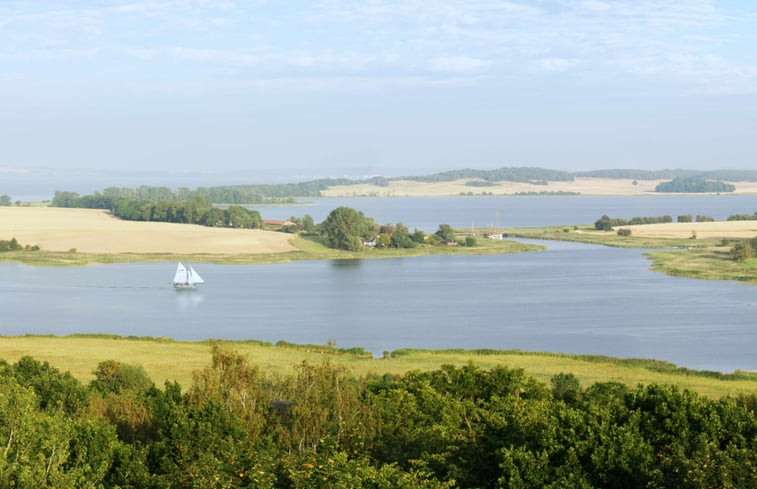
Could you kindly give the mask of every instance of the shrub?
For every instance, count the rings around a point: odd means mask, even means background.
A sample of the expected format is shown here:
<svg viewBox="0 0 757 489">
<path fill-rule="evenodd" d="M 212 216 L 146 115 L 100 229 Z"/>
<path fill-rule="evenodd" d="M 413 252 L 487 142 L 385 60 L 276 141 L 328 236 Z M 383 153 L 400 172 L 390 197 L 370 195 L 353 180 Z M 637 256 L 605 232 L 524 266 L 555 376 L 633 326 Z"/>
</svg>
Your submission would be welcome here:
<svg viewBox="0 0 757 489">
<path fill-rule="evenodd" d="M 632 232 L 630 229 L 624 228 L 620 228 L 622 229 L 618 229 L 617 234 L 619 236 L 631 236 Z"/>
</svg>

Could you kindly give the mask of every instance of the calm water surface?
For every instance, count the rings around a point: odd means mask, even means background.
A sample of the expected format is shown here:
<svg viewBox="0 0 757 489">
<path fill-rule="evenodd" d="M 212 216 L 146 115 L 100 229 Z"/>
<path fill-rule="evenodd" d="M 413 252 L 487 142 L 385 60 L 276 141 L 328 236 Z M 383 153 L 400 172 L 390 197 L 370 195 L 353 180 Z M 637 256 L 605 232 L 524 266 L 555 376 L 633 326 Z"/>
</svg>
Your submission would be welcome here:
<svg viewBox="0 0 757 489">
<path fill-rule="evenodd" d="M 649 264 L 639 251 L 549 241 L 547 252 L 488 256 L 430 256 L 407 259 L 296 262 L 287 264 L 243 266 L 200 264 L 196 266 L 208 283 L 196 291 L 175 292 L 168 284 L 176 267 L 174 263 L 115 264 L 78 268 L 31 267 L 0 262 L 0 334 L 51 333 L 61 335 L 84 332 L 158 336 L 187 340 L 214 338 L 323 343 L 332 338 L 340 347 L 361 346 L 375 353 L 407 347 L 517 349 L 664 359 L 687 367 L 718 370 L 757 369 L 757 288 L 737 283 L 670 277 L 646 270 Z"/>
<path fill-rule="evenodd" d="M 307 199 L 310 205 L 288 206 L 269 206 L 257 207 L 264 219 L 283 219 L 310 214 L 317 223 L 323 221 L 332 210 L 343 205 L 357 209 L 381 224 L 401 221 L 411 229 L 416 228 L 426 231 L 435 231 L 440 223 L 446 223 L 458 228 L 479 227 L 532 227 L 553 225 L 592 224 L 604 214 L 615 217 L 628 219 L 637 216 L 656 216 L 669 215 L 675 218 L 682 214 L 707 215 L 721 221 L 733 214 L 752 214 L 757 211 L 757 195 L 737 195 L 677 196 L 623 196 L 565 196 L 531 197 L 527 196 L 411 198 L 329 198 Z"/>
</svg>

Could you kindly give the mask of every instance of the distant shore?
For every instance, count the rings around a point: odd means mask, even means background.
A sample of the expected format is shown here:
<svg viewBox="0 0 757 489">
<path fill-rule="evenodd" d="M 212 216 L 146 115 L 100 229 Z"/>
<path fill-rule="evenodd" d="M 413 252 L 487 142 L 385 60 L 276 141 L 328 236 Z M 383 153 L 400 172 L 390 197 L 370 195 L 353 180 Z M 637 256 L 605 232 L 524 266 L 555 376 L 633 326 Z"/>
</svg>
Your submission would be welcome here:
<svg viewBox="0 0 757 489">
<path fill-rule="evenodd" d="M 509 195 L 528 194 L 571 193 L 586 196 L 642 196 L 683 195 L 679 193 L 674 194 L 658 193 L 654 191 L 655 187 L 666 180 L 647 180 L 592 178 L 575 178 L 574 181 L 551 181 L 544 184 L 504 181 L 489 184 L 480 179 L 463 179 L 447 182 L 422 182 L 406 180 L 393 180 L 382 186 L 367 183 L 333 186 L 321 192 L 324 197 L 358 197 L 362 196 L 381 197 L 438 197 L 468 195 Z M 757 194 L 757 182 L 728 182 L 736 186 L 736 191 L 723 195 L 744 194 Z"/>
</svg>

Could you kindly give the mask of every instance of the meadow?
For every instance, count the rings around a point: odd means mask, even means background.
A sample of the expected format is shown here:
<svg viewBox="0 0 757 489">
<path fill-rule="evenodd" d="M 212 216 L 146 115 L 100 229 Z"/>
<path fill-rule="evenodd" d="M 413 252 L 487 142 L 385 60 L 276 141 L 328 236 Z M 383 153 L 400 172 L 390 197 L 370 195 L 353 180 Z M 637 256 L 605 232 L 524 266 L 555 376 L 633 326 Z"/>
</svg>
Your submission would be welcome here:
<svg viewBox="0 0 757 489">
<path fill-rule="evenodd" d="M 285 343 L 272 344 L 254 341 L 218 341 L 216 342 L 247 357 L 250 363 L 283 376 L 291 375 L 302 362 L 317 364 L 327 361 L 345 367 L 356 377 L 388 374 L 403 374 L 409 371 L 430 371 L 446 364 L 460 366 L 471 364 L 486 369 L 501 366 L 524 369 L 525 373 L 547 384 L 554 375 L 564 372 L 573 374 L 587 387 L 597 382 L 619 382 L 633 388 L 640 384 L 656 384 L 675 385 L 714 398 L 757 392 L 757 373 L 738 371 L 731 374 L 697 371 L 677 367 L 667 362 L 639 359 L 624 359 L 592 355 L 577 355 L 516 351 L 470 350 L 401 350 L 386 353 L 383 358 L 375 358 L 360 349 L 343 350 L 325 345 L 297 345 Z M 86 383 L 92 380 L 98 363 L 109 360 L 142 366 L 155 383 L 161 387 L 166 381 L 176 381 L 183 386 L 192 385 L 193 373 L 207 367 L 211 360 L 211 341 L 195 342 L 176 341 L 166 338 L 141 338 L 106 335 L 35 336 L 0 337 L 0 358 L 12 363 L 26 355 L 44 361 Z"/>
</svg>

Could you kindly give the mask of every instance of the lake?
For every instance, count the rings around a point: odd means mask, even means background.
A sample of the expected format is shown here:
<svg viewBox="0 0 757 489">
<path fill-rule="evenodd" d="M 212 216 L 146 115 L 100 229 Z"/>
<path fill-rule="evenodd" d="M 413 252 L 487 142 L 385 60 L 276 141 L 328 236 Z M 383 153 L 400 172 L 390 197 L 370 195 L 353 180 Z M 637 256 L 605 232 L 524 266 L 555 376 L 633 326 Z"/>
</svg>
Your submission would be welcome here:
<svg viewBox="0 0 757 489">
<path fill-rule="evenodd" d="M 334 261 L 309 261 L 264 265 L 196 265 L 207 283 L 197 290 L 176 292 L 168 284 L 175 270 L 175 263 L 113 264 L 79 268 L 34 267 L 0 262 L 0 332 L 5 335 L 34 334 L 108 333 L 143 336 L 166 336 L 182 340 L 214 338 L 319 343 L 335 340 L 339 347 L 361 346 L 377 354 L 400 348 L 474 348 L 515 349 L 663 359 L 692 368 L 726 371 L 757 368 L 757 288 L 737 283 L 671 277 L 650 271 L 641 251 L 550 241 L 546 252 L 505 255 L 465 256 L 454 255 L 393 259 Z"/>
<path fill-rule="evenodd" d="M 753 214 L 757 209 L 757 195 L 735 195 L 679 196 L 663 195 L 659 196 L 548 196 L 544 197 L 526 196 L 451 197 L 335 198 L 320 198 L 306 199 L 309 205 L 249 207 L 260 211 L 264 219 L 284 220 L 292 216 L 300 217 L 309 213 L 317 223 L 323 221 L 332 210 L 339 206 L 347 206 L 359 210 L 380 224 L 402 222 L 411 229 L 416 228 L 426 231 L 435 231 L 442 222 L 457 228 L 484 227 L 536 227 L 554 225 L 592 224 L 604 214 L 615 217 L 628 219 L 637 216 L 655 216 L 670 215 L 675 220 L 678 215 L 707 215 L 721 221 L 733 214 Z"/>
</svg>

